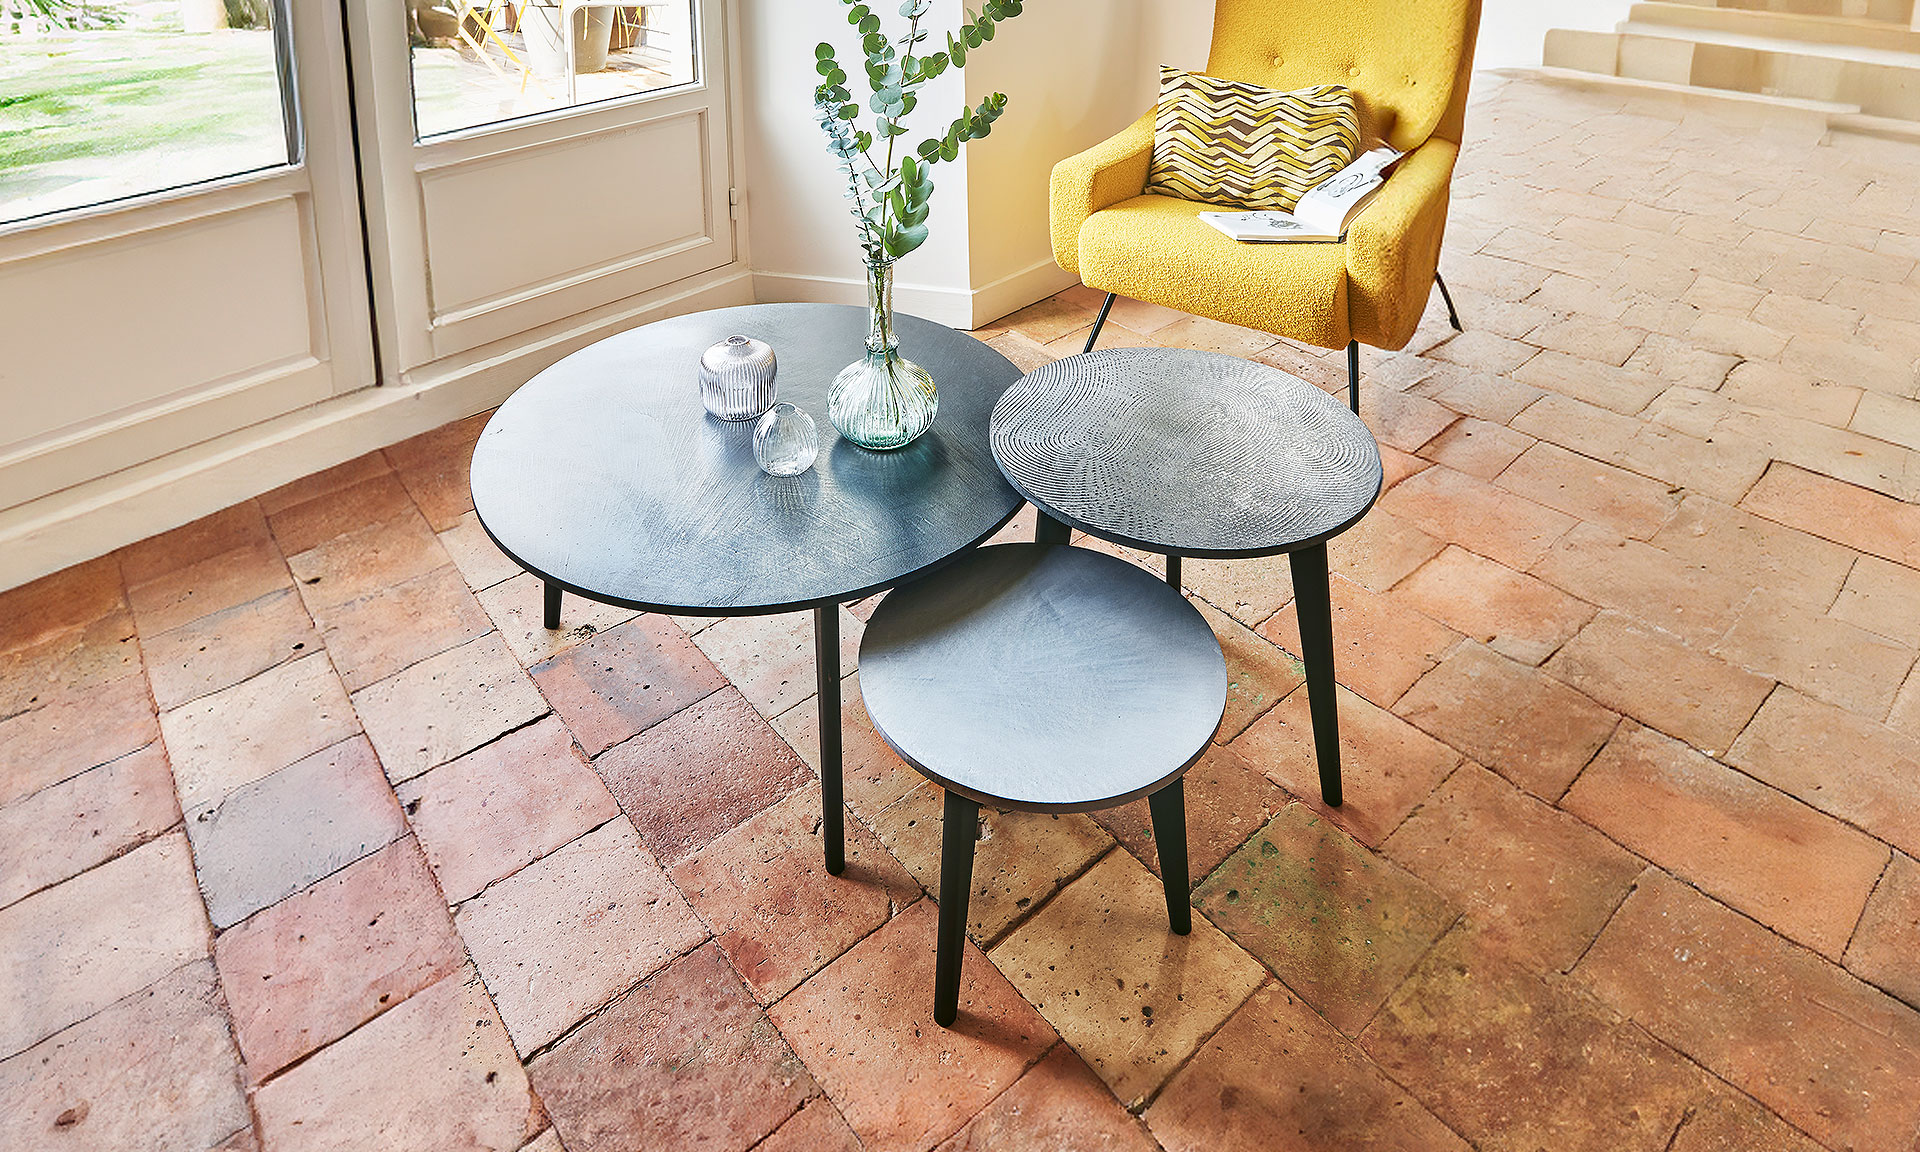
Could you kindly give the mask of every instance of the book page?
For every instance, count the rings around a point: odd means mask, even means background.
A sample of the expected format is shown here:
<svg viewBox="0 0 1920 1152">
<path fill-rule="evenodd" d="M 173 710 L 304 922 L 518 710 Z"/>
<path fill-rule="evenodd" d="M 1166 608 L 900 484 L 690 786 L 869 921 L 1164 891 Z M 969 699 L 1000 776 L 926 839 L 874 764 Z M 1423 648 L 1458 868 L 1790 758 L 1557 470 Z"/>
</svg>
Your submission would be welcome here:
<svg viewBox="0 0 1920 1152">
<path fill-rule="evenodd" d="M 1341 234 L 1354 209 L 1375 189 L 1383 183 L 1381 173 L 1403 155 L 1392 148 L 1383 146 L 1360 156 L 1339 172 L 1305 194 L 1295 208 L 1294 214 L 1304 225 L 1336 235 Z"/>
<path fill-rule="evenodd" d="M 1234 217 L 1231 223 L 1241 235 L 1271 234 L 1279 237 L 1305 231 L 1305 226 L 1291 214 L 1270 210 L 1247 213 Z"/>
<path fill-rule="evenodd" d="M 1238 241 L 1331 241 L 1339 238 L 1309 226 L 1289 213 L 1268 210 L 1238 213 L 1201 213 L 1198 218 Z"/>
</svg>

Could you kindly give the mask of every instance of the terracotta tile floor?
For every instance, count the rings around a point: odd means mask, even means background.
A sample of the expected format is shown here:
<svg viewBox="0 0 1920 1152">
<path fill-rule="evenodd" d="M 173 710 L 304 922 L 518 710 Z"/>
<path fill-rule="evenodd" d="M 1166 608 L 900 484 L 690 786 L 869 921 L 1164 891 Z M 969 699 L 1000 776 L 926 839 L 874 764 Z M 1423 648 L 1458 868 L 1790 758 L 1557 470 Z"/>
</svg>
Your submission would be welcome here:
<svg viewBox="0 0 1920 1152">
<path fill-rule="evenodd" d="M 1188 563 L 1189 584 L 1231 655 L 1229 718 L 1190 784 L 1196 932 L 1169 937 L 1143 808 L 1072 817 L 987 815 L 958 1029 L 930 1025 L 938 796 L 884 750 L 846 683 L 850 870 L 836 880 L 821 868 L 812 672 L 804 618 L 674 621 L 567 602 L 565 632 L 539 627 L 539 588 L 490 548 L 467 506 L 464 461 L 483 418 L 456 423 L 0 597 L 0 1138 L 10 1148 L 670 1150 L 1308 1149 L 1913 1150 L 1920 1139 L 1920 414 L 1920 147 L 1820 132 L 1793 118 L 1484 76 L 1455 198 L 1445 266 L 1469 331 L 1452 335 L 1436 302 L 1409 350 L 1367 354 L 1366 409 L 1396 481 L 1370 519 L 1332 545 L 1349 805 L 1319 807 L 1285 562 Z M 1223 348 L 1339 388 L 1341 358 L 1131 301 L 1116 308 L 1108 342 Z M 980 333 L 1024 366 L 1078 349 L 1099 298 L 1078 288 Z M 867 603 L 844 618 L 851 666 Z"/>
</svg>

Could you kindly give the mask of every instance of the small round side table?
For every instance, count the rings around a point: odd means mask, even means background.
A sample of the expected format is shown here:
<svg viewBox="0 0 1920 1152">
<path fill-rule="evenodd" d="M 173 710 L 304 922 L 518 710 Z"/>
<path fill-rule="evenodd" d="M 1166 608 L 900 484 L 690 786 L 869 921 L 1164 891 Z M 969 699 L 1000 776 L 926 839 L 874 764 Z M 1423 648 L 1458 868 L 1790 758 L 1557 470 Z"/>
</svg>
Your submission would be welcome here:
<svg viewBox="0 0 1920 1152">
<path fill-rule="evenodd" d="M 1322 796 L 1330 807 L 1342 802 L 1326 542 L 1357 523 L 1372 508 L 1382 489 L 1383 470 L 1377 443 L 1360 419 L 1332 396 L 1284 372 L 1243 359 L 1187 349 L 1126 348 L 1075 355 L 1037 369 L 1004 392 L 993 415 L 989 436 L 995 458 L 1007 480 L 1045 514 L 1038 539 L 1064 542 L 1070 527 L 1123 546 L 1167 555 L 1167 583 L 1180 585 L 1180 557 L 1243 558 L 1288 553 L 1293 575 Z"/>
<path fill-rule="evenodd" d="M 1227 677 L 1221 648 L 1206 620 L 1177 590 L 1112 555 L 1058 545 L 1016 544 L 979 548 L 934 575 L 891 592 L 869 620 L 861 645 L 861 691 L 875 729 L 902 758 L 945 791 L 934 1019 L 948 1027 L 956 1015 L 979 806 L 1061 813 L 1099 810 L 1148 796 L 1171 928 L 1183 936 L 1192 929 L 1182 775 L 1203 755 L 1224 713 Z"/>
</svg>

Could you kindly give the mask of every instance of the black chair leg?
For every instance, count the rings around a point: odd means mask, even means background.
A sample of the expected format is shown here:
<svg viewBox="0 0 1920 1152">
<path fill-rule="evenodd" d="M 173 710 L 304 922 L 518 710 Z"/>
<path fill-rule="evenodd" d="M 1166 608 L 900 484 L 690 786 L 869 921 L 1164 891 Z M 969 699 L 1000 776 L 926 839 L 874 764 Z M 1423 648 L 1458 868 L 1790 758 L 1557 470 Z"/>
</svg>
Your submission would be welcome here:
<svg viewBox="0 0 1920 1152">
<path fill-rule="evenodd" d="M 938 894 L 939 916 L 936 957 L 934 1020 L 943 1027 L 950 1027 L 956 1018 L 965 946 L 971 876 L 977 835 L 979 806 L 977 802 L 951 791 L 945 792 L 940 885 Z"/>
<path fill-rule="evenodd" d="M 1339 734 L 1331 615 L 1326 548 L 1323 544 L 1291 553 L 1290 558 L 1307 681 L 1308 697 L 1323 801 L 1332 808 L 1342 804 Z"/>
<path fill-rule="evenodd" d="M 1464 332 L 1463 327 L 1453 301 L 1440 273 L 1436 270 L 1435 279 L 1441 293 L 1448 312 L 1451 327 L 1457 332 Z"/>
<path fill-rule="evenodd" d="M 1092 351 L 1116 298 L 1116 293 L 1107 293 L 1082 353 Z"/>
<path fill-rule="evenodd" d="M 1347 350 L 1349 373 L 1349 400 L 1351 409 L 1356 415 L 1360 412 L 1359 379 L 1359 345 L 1357 341 L 1349 342 Z"/>
<path fill-rule="evenodd" d="M 1182 557 L 1176 554 L 1168 554 L 1165 559 L 1165 579 L 1168 584 L 1177 589 L 1182 588 Z"/>
<path fill-rule="evenodd" d="M 1175 934 L 1186 935 L 1191 932 L 1191 916 L 1189 868 L 1183 780 L 1177 779 L 1148 797 L 1171 929 Z"/>
<path fill-rule="evenodd" d="M 840 635 L 837 604 L 815 609 L 815 633 L 818 723 L 822 793 L 822 834 L 827 872 L 836 876 L 844 873 L 844 813 L 840 662 Z"/>
<path fill-rule="evenodd" d="M 558 630 L 561 625 L 561 610 L 562 590 L 560 585 L 547 580 L 543 583 L 544 599 L 543 625 L 547 630 Z"/>
</svg>

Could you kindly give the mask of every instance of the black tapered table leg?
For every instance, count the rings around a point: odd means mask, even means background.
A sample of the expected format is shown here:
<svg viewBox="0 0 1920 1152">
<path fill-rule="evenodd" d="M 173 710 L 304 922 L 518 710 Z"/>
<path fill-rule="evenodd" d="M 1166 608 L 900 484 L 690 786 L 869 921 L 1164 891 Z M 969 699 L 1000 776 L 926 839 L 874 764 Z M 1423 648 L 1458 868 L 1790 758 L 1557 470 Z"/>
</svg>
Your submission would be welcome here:
<svg viewBox="0 0 1920 1152">
<path fill-rule="evenodd" d="M 936 958 L 934 1020 L 943 1027 L 950 1027 L 956 1018 L 965 946 L 971 878 L 978 827 L 978 803 L 953 791 L 946 791 L 944 805 L 940 887 L 937 895 L 939 916 Z"/>
<path fill-rule="evenodd" d="M 544 581 L 543 585 L 544 599 L 543 625 L 547 630 L 558 630 L 561 625 L 561 611 L 562 589 L 560 585 L 551 581 Z"/>
<path fill-rule="evenodd" d="M 1185 813 L 1183 779 L 1176 780 L 1149 796 L 1150 811 L 1172 933 L 1189 935 L 1192 926 L 1191 915 L 1188 849 Z"/>
<path fill-rule="evenodd" d="M 1347 350 L 1347 357 L 1349 372 L 1349 402 L 1351 410 L 1357 415 L 1360 411 L 1360 394 L 1359 345 L 1357 341 L 1349 342 Z"/>
<path fill-rule="evenodd" d="M 844 872 L 844 800 L 838 605 L 815 608 L 815 647 L 819 719 L 818 723 L 823 814 L 822 833 L 827 871 L 835 876 Z"/>
<path fill-rule="evenodd" d="M 1044 511 L 1039 511 L 1034 540 L 1038 544 L 1069 544 L 1071 539 L 1071 530 L 1067 524 L 1053 518 Z"/>
<path fill-rule="evenodd" d="M 1176 554 L 1166 555 L 1165 574 L 1166 583 L 1177 589 L 1182 587 L 1182 558 Z"/>
<path fill-rule="evenodd" d="M 1339 739 L 1332 626 L 1326 548 L 1324 544 L 1290 553 L 1292 572 L 1313 732 L 1323 801 L 1332 808 L 1342 804 Z"/>
</svg>

